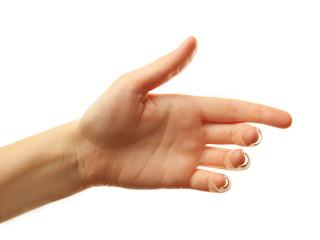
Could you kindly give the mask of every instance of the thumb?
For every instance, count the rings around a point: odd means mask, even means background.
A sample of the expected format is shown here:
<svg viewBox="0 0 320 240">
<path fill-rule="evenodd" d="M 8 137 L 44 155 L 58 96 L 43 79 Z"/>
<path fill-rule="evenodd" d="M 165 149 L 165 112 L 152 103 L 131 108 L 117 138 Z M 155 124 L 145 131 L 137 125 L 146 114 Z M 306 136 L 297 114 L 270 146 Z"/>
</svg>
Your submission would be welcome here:
<svg viewBox="0 0 320 240">
<path fill-rule="evenodd" d="M 196 52 L 197 48 L 197 41 L 195 37 L 189 37 L 176 49 L 170 53 L 162 57 L 154 62 L 147 65 L 131 72 L 127 73 L 122 76 L 116 81 L 116 85 L 120 84 L 121 87 L 140 94 L 145 94 L 163 84 L 182 71 L 191 61 Z"/>
</svg>

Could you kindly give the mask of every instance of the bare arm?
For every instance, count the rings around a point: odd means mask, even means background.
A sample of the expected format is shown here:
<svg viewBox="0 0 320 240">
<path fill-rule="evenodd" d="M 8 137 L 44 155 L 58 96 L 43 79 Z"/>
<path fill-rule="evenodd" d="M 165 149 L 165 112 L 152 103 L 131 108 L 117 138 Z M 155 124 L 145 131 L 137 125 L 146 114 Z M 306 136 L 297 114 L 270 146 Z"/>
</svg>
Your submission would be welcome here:
<svg viewBox="0 0 320 240">
<path fill-rule="evenodd" d="M 58 199 L 68 196 L 84 189 L 78 173 L 78 164 L 73 147 L 73 140 L 72 129 L 75 125 L 74 121 L 20 141 L 10 145 L 0 148 L 0 222 L 27 211 Z"/>
</svg>

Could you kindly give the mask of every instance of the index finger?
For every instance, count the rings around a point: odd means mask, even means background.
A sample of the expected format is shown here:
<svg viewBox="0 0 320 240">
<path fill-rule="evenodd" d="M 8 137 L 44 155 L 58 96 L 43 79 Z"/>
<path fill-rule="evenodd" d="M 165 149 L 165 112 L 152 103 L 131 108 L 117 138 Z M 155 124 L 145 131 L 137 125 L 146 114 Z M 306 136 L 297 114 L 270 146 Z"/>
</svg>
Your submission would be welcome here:
<svg viewBox="0 0 320 240">
<path fill-rule="evenodd" d="M 200 109 L 201 113 L 201 118 L 203 121 L 212 122 L 227 123 L 246 122 L 259 123 L 268 125 L 280 128 L 288 128 L 292 123 L 292 118 L 290 114 L 285 111 L 268 106 L 260 104 L 253 103 L 240 100 L 220 98 L 206 97 L 196 97 L 199 104 Z"/>
</svg>

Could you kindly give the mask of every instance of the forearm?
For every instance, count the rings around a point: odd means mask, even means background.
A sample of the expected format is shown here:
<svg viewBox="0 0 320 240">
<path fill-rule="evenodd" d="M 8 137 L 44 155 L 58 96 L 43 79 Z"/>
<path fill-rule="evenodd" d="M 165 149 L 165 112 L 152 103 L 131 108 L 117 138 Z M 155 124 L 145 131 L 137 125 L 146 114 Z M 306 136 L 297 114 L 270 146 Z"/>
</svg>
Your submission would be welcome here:
<svg viewBox="0 0 320 240">
<path fill-rule="evenodd" d="M 73 142 L 75 122 L 71 122 L 4 147 L 0 148 L 0 222 L 4 221 L 15 216 L 32 209 L 48 203 L 71 195 L 84 189 L 79 173 L 77 160 Z"/>
</svg>

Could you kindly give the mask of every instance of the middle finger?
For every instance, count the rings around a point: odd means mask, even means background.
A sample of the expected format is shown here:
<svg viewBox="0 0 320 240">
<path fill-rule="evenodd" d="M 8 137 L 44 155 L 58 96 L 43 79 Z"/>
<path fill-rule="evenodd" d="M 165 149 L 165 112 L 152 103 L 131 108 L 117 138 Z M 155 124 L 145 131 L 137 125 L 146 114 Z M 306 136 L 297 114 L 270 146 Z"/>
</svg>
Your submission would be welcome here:
<svg viewBox="0 0 320 240">
<path fill-rule="evenodd" d="M 204 128 L 206 138 L 205 140 L 207 144 L 235 144 L 241 146 L 251 146 L 259 144 L 262 138 L 261 130 L 251 125 L 243 123 L 231 124 L 225 124 L 205 123 Z"/>
</svg>

